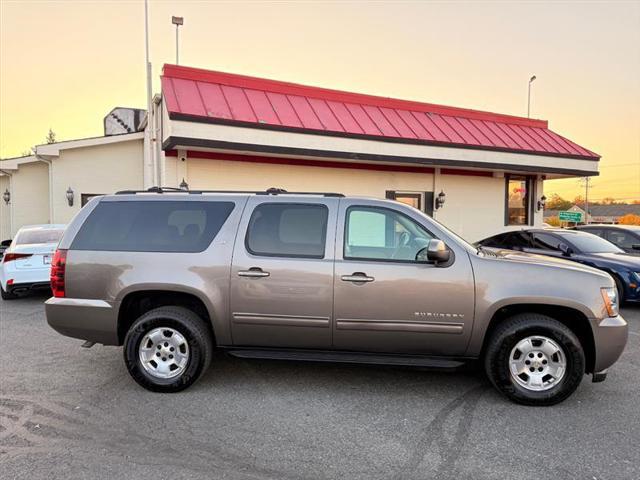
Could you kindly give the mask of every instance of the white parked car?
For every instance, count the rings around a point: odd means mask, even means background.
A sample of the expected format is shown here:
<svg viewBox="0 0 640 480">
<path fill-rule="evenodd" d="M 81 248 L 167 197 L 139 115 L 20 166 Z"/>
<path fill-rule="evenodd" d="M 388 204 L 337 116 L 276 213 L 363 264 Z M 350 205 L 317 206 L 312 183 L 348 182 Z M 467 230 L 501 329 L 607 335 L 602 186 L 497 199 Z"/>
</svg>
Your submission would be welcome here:
<svg viewBox="0 0 640 480">
<path fill-rule="evenodd" d="M 17 233 L 10 245 L 4 252 L 0 265 L 0 276 L 1 296 L 3 300 L 15 299 L 21 293 L 39 289 L 50 289 L 50 264 L 57 245 L 65 229 L 65 225 L 57 224 L 46 224 L 44 225 L 34 225 L 22 227 Z"/>
</svg>

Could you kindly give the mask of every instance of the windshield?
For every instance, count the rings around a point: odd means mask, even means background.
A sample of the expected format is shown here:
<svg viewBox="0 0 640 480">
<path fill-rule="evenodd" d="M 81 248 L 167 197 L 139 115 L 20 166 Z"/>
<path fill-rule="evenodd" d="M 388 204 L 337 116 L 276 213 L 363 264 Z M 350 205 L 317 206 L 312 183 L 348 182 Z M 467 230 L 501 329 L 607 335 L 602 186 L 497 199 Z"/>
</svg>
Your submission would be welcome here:
<svg viewBox="0 0 640 480">
<path fill-rule="evenodd" d="M 58 243 L 63 234 L 64 230 L 60 229 L 40 229 L 34 230 L 24 230 L 19 232 L 15 241 L 15 245 L 33 244 L 37 244 Z"/>
<path fill-rule="evenodd" d="M 581 234 L 577 233 L 569 234 L 564 234 L 558 233 L 562 238 L 572 245 L 579 251 L 583 253 L 623 253 L 623 250 L 606 240 L 595 235 L 589 234 Z"/>
</svg>

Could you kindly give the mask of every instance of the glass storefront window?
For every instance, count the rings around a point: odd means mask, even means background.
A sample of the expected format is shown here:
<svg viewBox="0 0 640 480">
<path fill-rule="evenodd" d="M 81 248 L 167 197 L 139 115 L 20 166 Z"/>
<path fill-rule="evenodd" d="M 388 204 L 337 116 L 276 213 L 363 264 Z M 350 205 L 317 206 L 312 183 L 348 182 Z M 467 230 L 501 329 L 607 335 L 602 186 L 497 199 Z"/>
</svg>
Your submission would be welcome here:
<svg viewBox="0 0 640 480">
<path fill-rule="evenodd" d="M 506 183 L 507 189 L 506 195 L 507 205 L 507 210 L 506 215 L 507 225 L 529 225 L 529 216 L 530 180 L 524 176 L 509 176 Z"/>
</svg>

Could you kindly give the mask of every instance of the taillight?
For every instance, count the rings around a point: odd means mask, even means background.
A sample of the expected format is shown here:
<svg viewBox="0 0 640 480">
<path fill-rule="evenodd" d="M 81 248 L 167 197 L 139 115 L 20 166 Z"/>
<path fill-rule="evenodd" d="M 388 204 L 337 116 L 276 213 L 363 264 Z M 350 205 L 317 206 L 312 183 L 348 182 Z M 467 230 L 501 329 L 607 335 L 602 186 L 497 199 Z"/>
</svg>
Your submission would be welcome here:
<svg viewBox="0 0 640 480">
<path fill-rule="evenodd" d="M 16 260 L 30 257 L 34 254 L 20 253 L 6 253 L 3 257 L 3 262 L 5 263 Z"/>
<path fill-rule="evenodd" d="M 67 250 L 57 249 L 53 257 L 51 265 L 50 278 L 51 289 L 53 293 L 54 297 L 65 297 L 65 274 L 66 264 Z"/>
</svg>

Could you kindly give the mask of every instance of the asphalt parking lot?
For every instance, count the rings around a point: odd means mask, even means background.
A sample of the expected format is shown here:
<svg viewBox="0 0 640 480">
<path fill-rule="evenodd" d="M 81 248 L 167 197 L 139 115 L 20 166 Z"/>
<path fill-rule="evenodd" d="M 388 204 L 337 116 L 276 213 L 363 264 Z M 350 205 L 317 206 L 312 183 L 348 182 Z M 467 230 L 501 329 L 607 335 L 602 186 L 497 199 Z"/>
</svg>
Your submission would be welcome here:
<svg viewBox="0 0 640 480">
<path fill-rule="evenodd" d="M 121 349 L 112 347 L 80 348 L 81 342 L 58 335 L 45 324 L 42 295 L 0 304 L 0 471 L 5 479 L 81 478 L 366 479 L 491 479 L 495 478 L 544 479 L 640 479 L 640 307 L 624 309 L 631 331 L 628 347 L 603 384 L 592 384 L 588 376 L 568 401 L 552 408 L 535 408 L 513 405 L 498 395 L 481 374 L 429 372 L 407 369 L 245 360 L 217 355 L 209 373 L 189 391 L 171 395 L 152 394 L 137 386 L 125 371 Z"/>
</svg>

